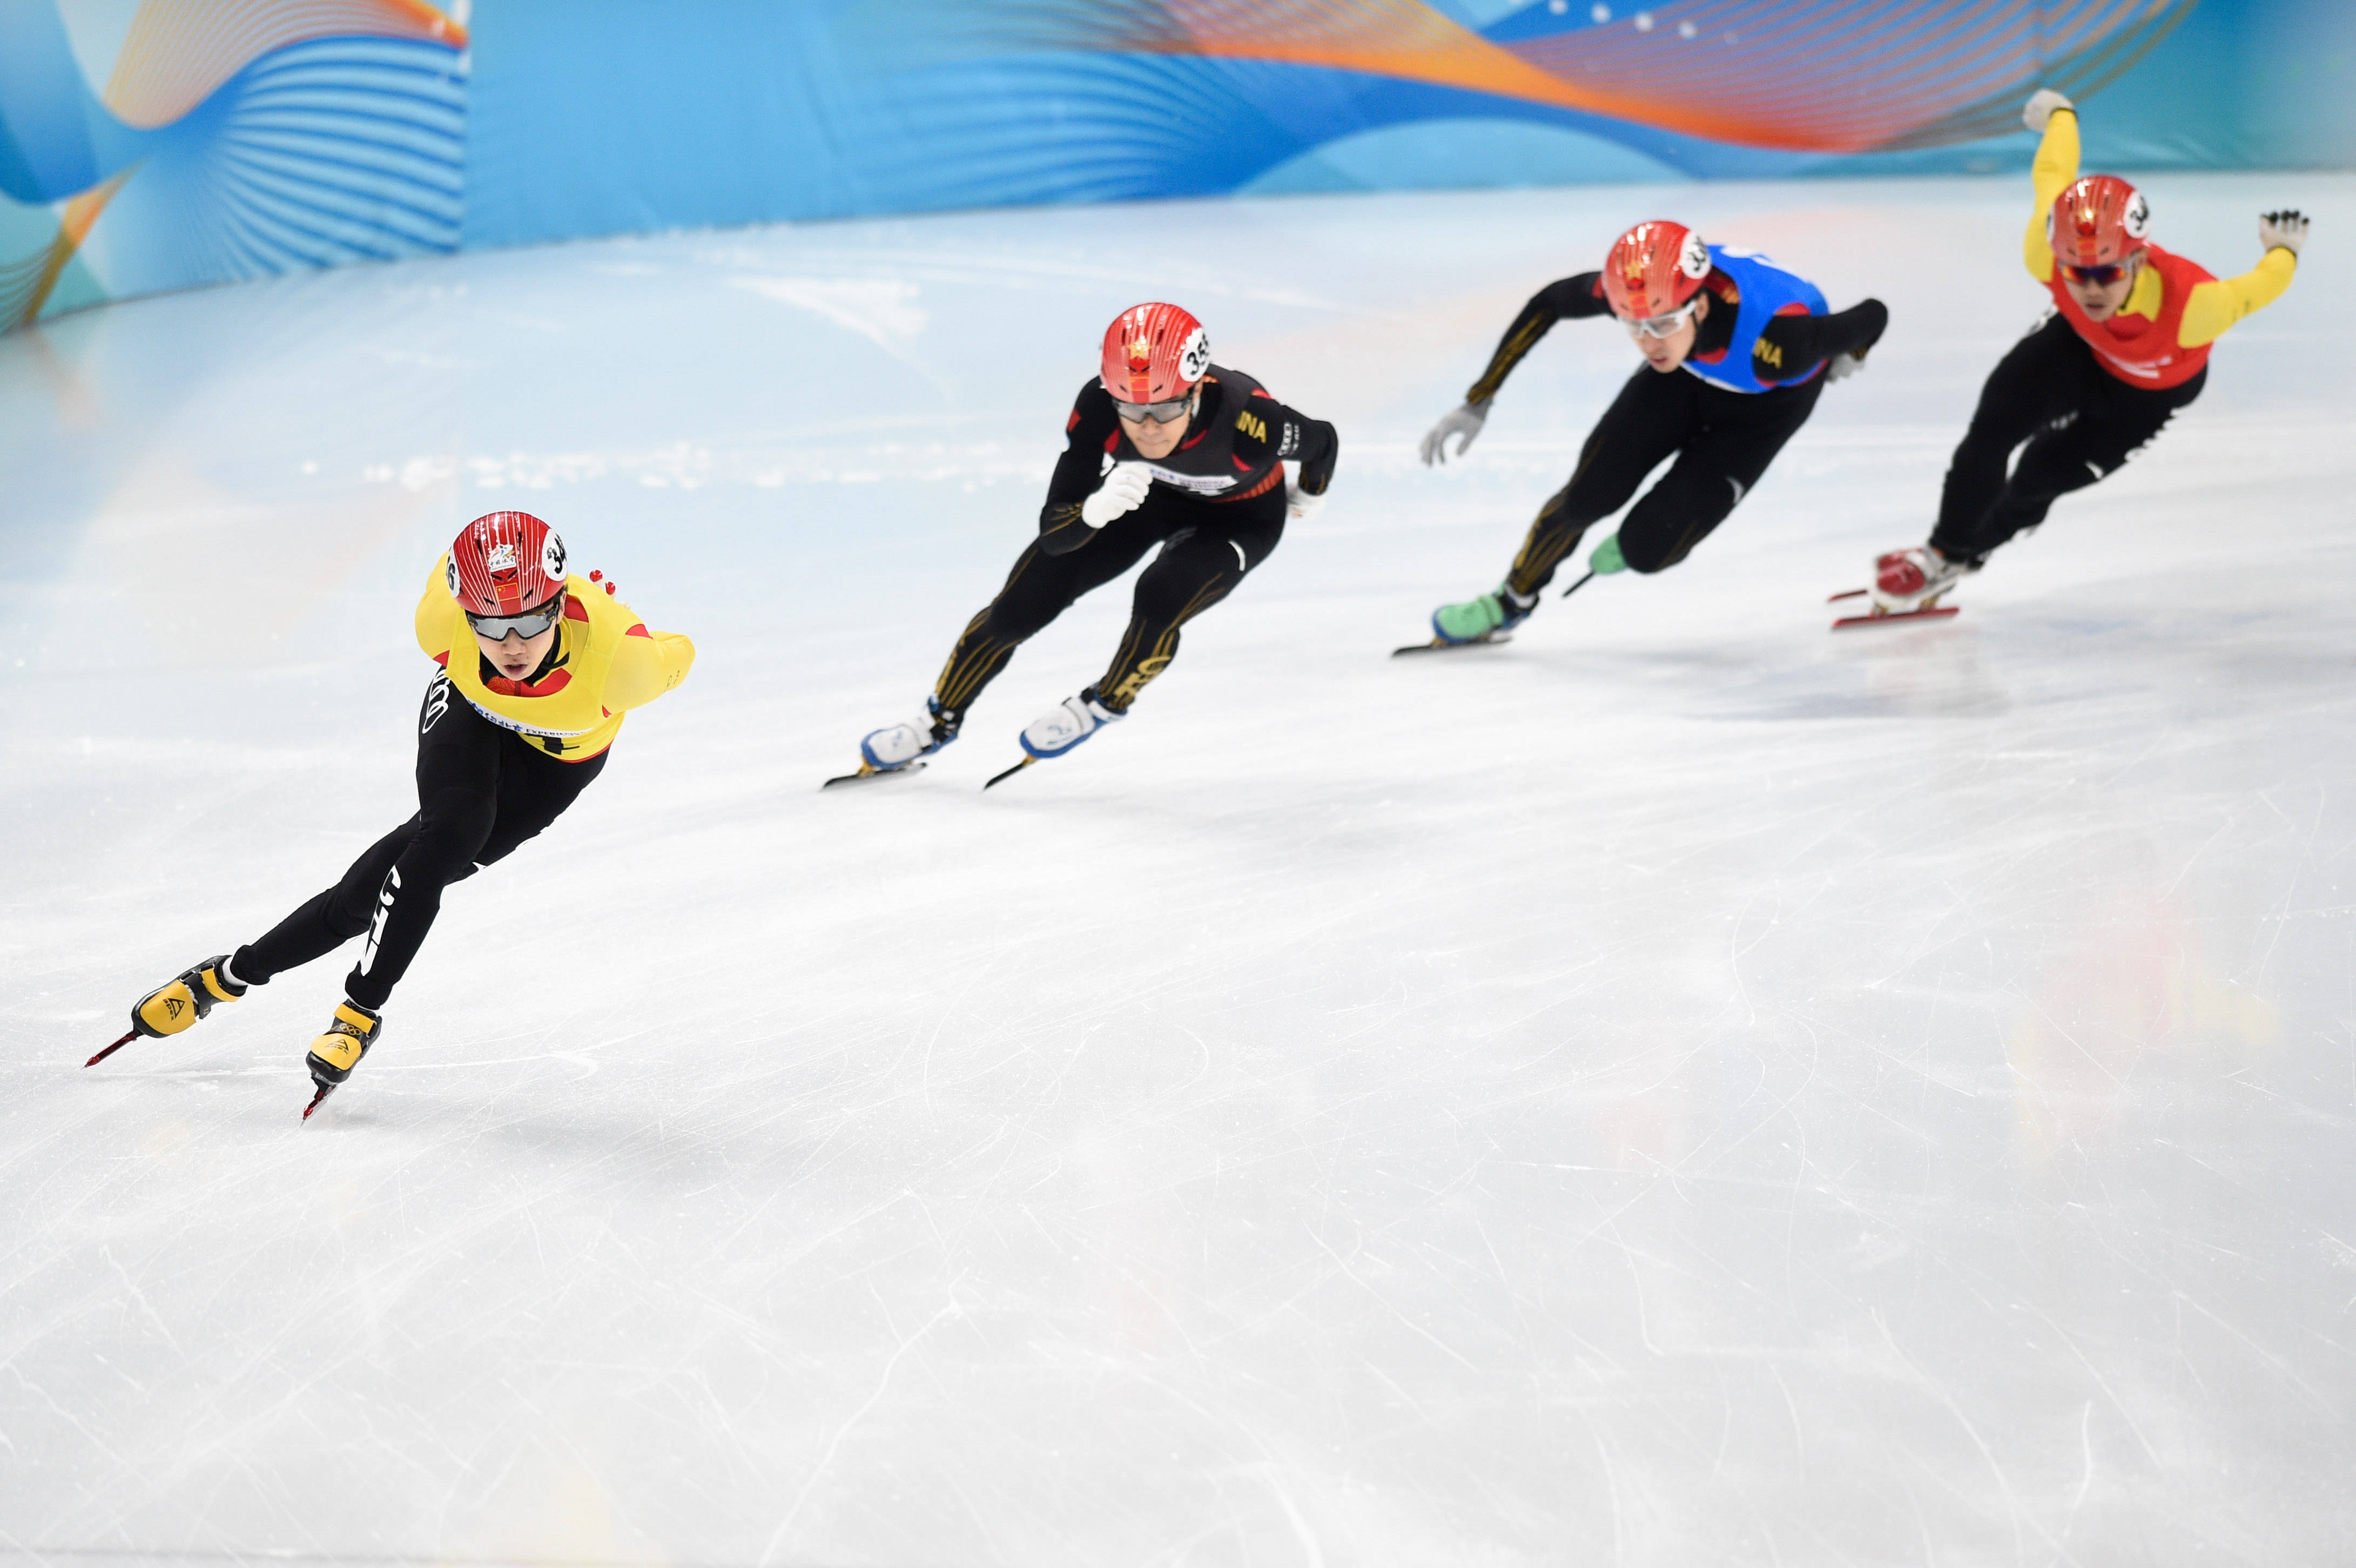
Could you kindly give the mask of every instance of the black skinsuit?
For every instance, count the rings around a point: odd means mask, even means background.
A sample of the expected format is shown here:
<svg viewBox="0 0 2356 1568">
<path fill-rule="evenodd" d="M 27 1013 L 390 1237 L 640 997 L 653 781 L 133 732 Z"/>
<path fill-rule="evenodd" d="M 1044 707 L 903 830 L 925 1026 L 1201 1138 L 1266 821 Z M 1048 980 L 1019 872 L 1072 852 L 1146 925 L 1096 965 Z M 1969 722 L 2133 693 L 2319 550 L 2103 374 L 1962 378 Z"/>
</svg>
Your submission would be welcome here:
<svg viewBox="0 0 2356 1568">
<path fill-rule="evenodd" d="M 1590 525 L 1626 506 L 1649 472 L 1674 456 L 1671 469 L 1627 511 L 1617 532 L 1622 553 L 1631 569 L 1650 574 L 1677 564 L 1729 515 L 1809 415 L 1823 387 L 1823 362 L 1844 351 L 1862 357 L 1887 328 L 1887 307 L 1869 298 L 1846 311 L 1823 316 L 1779 315 L 1767 321 L 1753 349 L 1751 371 L 1771 388 L 1763 392 L 1736 392 L 1687 373 L 1639 367 L 1591 432 L 1569 482 L 1544 504 L 1509 572 L 1506 585 L 1525 599 L 1541 591 Z M 1532 298 L 1505 334 L 1484 373 L 1467 393 L 1468 403 L 1483 404 L 1556 320 L 1609 315 L 1596 272 L 1556 282 Z M 1715 271 L 1703 285 L 1713 299 L 1687 358 L 1706 361 L 1730 349 L 1740 301 L 1730 278 Z"/>
<path fill-rule="evenodd" d="M 936 692 L 943 720 L 951 729 L 1018 648 L 1081 596 L 1125 573 L 1158 543 L 1162 552 L 1137 581 L 1130 626 L 1096 692 L 1106 707 L 1122 712 L 1175 655 L 1182 624 L 1225 597 L 1275 549 L 1283 532 L 1287 510 L 1282 459 L 1297 459 L 1303 490 L 1323 494 L 1339 453 L 1334 428 L 1279 403 L 1248 375 L 1213 365 L 1201 384 L 1201 398 L 1176 451 L 1149 463 L 1154 481 L 1140 506 L 1096 530 L 1081 520 L 1081 504 L 1101 483 L 1108 462 L 1144 462 L 1120 427 L 1110 395 L 1096 379 L 1081 389 L 1067 422 L 1067 446 L 1052 476 L 1037 538 L 1022 552 L 996 598 L 971 620 L 943 669 Z"/>
</svg>

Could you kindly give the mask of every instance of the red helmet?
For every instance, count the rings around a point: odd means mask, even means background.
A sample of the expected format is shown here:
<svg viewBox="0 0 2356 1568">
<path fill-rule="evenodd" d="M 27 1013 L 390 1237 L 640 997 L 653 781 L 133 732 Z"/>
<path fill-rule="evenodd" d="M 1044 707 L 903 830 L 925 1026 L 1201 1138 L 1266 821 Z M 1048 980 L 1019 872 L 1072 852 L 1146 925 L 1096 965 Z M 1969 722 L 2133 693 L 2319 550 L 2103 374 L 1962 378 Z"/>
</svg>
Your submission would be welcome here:
<svg viewBox="0 0 2356 1568">
<path fill-rule="evenodd" d="M 1708 248 L 1697 233 L 1674 221 L 1654 220 L 1638 224 L 1622 234 L 1611 248 L 1601 274 L 1602 291 L 1614 314 L 1623 319 L 1637 320 L 1673 312 L 1691 300 L 1713 268 Z"/>
<path fill-rule="evenodd" d="M 2048 218 L 2048 241 L 2058 262 L 2066 266 L 2090 267 L 2119 264 L 2143 247 L 2147 230 L 2148 207 L 2142 194 L 2123 179 L 2107 174 L 2079 178 L 2058 196 Z"/>
<path fill-rule="evenodd" d="M 1100 374 L 1103 385 L 1116 401 L 1141 403 L 1168 401 L 1183 397 L 1206 374 L 1210 365 L 1207 338 L 1199 321 L 1184 308 L 1164 303 L 1145 303 L 1128 309 L 1109 326 L 1103 339 Z"/>
<path fill-rule="evenodd" d="M 465 527 L 450 548 L 446 577 L 449 592 L 467 614 L 480 616 L 511 616 L 540 606 L 565 589 L 566 552 L 560 536 L 542 521 L 524 511 L 504 510 L 485 514 Z"/>
</svg>

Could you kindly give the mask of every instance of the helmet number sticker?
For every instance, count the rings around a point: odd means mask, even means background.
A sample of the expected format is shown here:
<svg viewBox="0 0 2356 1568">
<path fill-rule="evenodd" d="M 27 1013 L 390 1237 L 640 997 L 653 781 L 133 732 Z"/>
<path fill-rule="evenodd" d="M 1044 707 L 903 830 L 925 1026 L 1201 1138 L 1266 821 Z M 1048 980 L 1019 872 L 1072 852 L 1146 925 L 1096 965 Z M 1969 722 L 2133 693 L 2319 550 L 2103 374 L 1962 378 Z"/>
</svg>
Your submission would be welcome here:
<svg viewBox="0 0 2356 1568">
<path fill-rule="evenodd" d="M 1711 268 L 1708 247 L 1697 233 L 1688 231 L 1679 258 L 1680 270 L 1688 277 L 1698 280 L 1707 277 Z"/>
<path fill-rule="evenodd" d="M 560 535 L 552 529 L 546 532 L 541 551 L 541 569 L 544 575 L 552 582 L 561 584 L 565 580 L 566 553 Z"/>
<path fill-rule="evenodd" d="M 1198 326 L 1189 336 L 1180 353 L 1178 366 L 1179 375 L 1183 381 L 1190 382 L 1201 380 L 1210 367 L 1209 350 L 1206 333 Z"/>
</svg>

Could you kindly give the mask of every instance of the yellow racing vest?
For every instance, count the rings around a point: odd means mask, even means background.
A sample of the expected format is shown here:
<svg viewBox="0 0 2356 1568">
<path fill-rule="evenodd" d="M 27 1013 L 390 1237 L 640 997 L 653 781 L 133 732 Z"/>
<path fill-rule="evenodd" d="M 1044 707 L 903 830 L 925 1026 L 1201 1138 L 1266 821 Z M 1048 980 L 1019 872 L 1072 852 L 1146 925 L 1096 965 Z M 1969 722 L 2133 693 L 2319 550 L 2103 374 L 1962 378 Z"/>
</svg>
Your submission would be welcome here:
<svg viewBox="0 0 2356 1568">
<path fill-rule="evenodd" d="M 536 682 L 484 676 L 485 664 L 467 618 L 447 586 L 447 554 L 434 568 L 415 615 L 419 647 L 448 671 L 451 683 L 488 721 L 523 735 L 563 760 L 576 762 L 597 756 L 610 746 L 628 709 L 645 705 L 681 682 L 694 661 L 694 647 L 687 636 L 650 631 L 627 607 L 579 575 L 567 576 L 567 598 L 553 659 Z"/>
</svg>

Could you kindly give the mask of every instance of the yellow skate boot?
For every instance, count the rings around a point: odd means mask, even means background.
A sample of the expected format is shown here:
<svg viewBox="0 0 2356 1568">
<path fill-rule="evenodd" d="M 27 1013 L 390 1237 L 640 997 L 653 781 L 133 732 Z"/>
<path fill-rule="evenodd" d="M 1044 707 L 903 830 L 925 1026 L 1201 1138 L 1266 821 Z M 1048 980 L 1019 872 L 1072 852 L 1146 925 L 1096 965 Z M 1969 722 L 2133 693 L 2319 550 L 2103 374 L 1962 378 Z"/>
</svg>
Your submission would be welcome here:
<svg viewBox="0 0 2356 1568">
<path fill-rule="evenodd" d="M 305 1059 L 317 1090 L 303 1114 L 306 1120 L 333 1090 L 345 1081 L 380 1034 L 382 1026 L 380 1014 L 347 1000 L 338 1004 L 328 1029 L 314 1041 Z"/>
<path fill-rule="evenodd" d="M 181 1033 L 209 1014 L 214 1005 L 240 999 L 249 987 L 229 977 L 229 954 L 209 958 L 144 996 L 133 1008 L 130 1032 L 93 1057 L 84 1065 L 92 1066 L 139 1036 L 159 1038 Z"/>
</svg>

